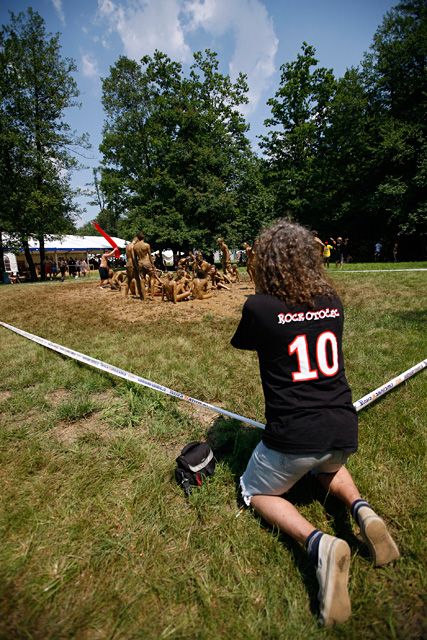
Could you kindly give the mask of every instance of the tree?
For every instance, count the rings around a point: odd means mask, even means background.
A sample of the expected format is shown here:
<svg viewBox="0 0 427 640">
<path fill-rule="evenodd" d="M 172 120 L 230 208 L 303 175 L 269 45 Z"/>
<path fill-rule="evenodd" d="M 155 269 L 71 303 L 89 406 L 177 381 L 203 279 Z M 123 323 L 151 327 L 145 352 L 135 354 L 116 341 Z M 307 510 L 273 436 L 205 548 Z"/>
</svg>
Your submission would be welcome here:
<svg viewBox="0 0 427 640">
<path fill-rule="evenodd" d="M 93 198 L 87 203 L 93 206 L 98 206 L 100 211 L 96 218 L 77 230 L 78 235 L 93 235 L 94 228 L 92 222 L 97 222 L 103 230 L 111 236 L 119 236 L 120 217 L 121 213 L 120 205 L 116 201 L 116 194 L 120 189 L 120 184 L 110 184 L 118 182 L 118 177 L 112 176 L 101 167 L 93 169 L 93 182 L 85 186 L 92 187 L 91 191 L 85 193 Z"/>
<path fill-rule="evenodd" d="M 268 103 L 272 109 L 272 116 L 265 125 L 273 129 L 261 142 L 270 168 L 270 183 L 275 192 L 277 212 L 281 215 L 289 214 L 330 234 L 331 222 L 341 235 L 350 234 L 354 241 L 372 243 L 381 237 L 385 243 L 391 245 L 399 238 L 400 247 L 404 248 L 404 239 L 412 244 L 412 256 L 417 242 L 420 254 L 427 224 L 427 6 L 425 0 L 403 0 L 387 14 L 374 36 L 371 51 L 366 54 L 360 68 L 347 70 L 343 78 L 335 81 L 330 70 L 322 69 L 310 70 L 317 65 L 313 49 L 304 44 L 303 51 L 294 62 L 283 65 L 280 89 Z"/>
<path fill-rule="evenodd" d="M 213 238 L 227 230 L 229 222 L 236 218 L 239 204 L 236 195 L 240 159 L 250 155 L 249 142 L 245 135 L 248 127 L 237 108 L 246 101 L 247 87 L 244 76 L 240 75 L 235 83 L 218 72 L 217 55 L 209 51 L 195 54 L 189 77 L 184 77 L 181 66 L 156 50 L 154 57 L 145 56 L 140 65 L 122 57 L 111 70 L 103 86 L 103 103 L 106 114 L 103 142 L 101 148 L 104 154 L 103 185 L 105 175 L 116 190 L 116 199 L 126 212 L 121 226 L 126 228 L 122 235 L 130 237 L 141 227 L 153 245 L 175 248 L 199 246 L 203 249 L 213 249 Z"/>
<path fill-rule="evenodd" d="M 425 228 L 427 209 L 426 139 L 427 51 L 427 4 L 417 1 L 402 2 L 386 14 L 374 37 L 371 53 L 365 54 L 360 70 L 351 69 L 339 80 L 330 115 L 330 124 L 325 135 L 321 161 L 328 170 L 331 210 L 330 217 L 346 227 L 353 237 L 366 238 L 371 244 L 379 238 L 391 246 L 399 236 L 412 237 L 411 245 Z"/>
<path fill-rule="evenodd" d="M 9 25 L 3 27 L 0 33 L 0 172 L 2 182 L 2 213 L 0 219 L 3 229 L 15 232 L 19 236 L 24 248 L 28 248 L 27 237 L 32 236 L 37 237 L 40 243 L 40 261 L 44 260 L 44 236 L 70 232 L 74 228 L 73 223 L 76 208 L 73 201 L 76 192 L 71 188 L 70 179 L 71 171 L 79 166 L 73 152 L 78 147 L 88 148 L 87 136 L 78 137 L 64 120 L 64 109 L 75 105 L 79 92 L 72 74 L 76 69 L 74 61 L 60 56 L 59 35 L 46 34 L 44 21 L 38 13 L 29 10 L 16 16 L 11 12 Z M 30 253 L 26 249 L 26 255 L 34 279 L 35 272 Z"/>
<path fill-rule="evenodd" d="M 382 119 L 380 127 L 380 141 L 376 153 L 377 183 L 373 198 L 373 206 L 377 215 L 383 215 L 386 229 L 390 238 L 397 235 L 424 235 L 427 224 L 427 69 L 427 5 L 425 0 L 403 0 L 386 14 L 374 37 L 371 54 L 367 55 L 364 63 L 371 84 L 376 92 L 376 97 L 382 108 Z"/>
<path fill-rule="evenodd" d="M 366 56 L 367 63 L 373 68 L 374 80 L 377 85 L 382 101 L 388 108 L 392 117 L 422 126 L 425 132 L 427 125 L 427 73 L 426 69 L 427 51 L 427 3 L 423 0 L 401 0 L 398 5 L 385 14 L 382 24 L 377 30 L 374 36 L 371 55 Z"/>
<path fill-rule="evenodd" d="M 257 156 L 245 157 L 240 163 L 238 182 L 236 189 L 236 195 L 238 203 L 238 212 L 236 218 L 231 224 L 231 229 L 225 235 L 236 241 L 236 246 L 240 246 L 245 241 L 251 244 L 259 233 L 261 228 L 274 221 L 277 217 L 274 194 L 268 186 L 268 163 Z"/>
<path fill-rule="evenodd" d="M 338 231 L 337 235 L 350 235 L 355 243 L 370 235 L 376 235 L 371 209 L 371 198 L 375 183 L 376 162 L 375 149 L 378 143 L 378 133 L 379 119 L 378 110 L 366 87 L 364 75 L 359 69 L 351 68 L 338 80 L 334 97 L 329 110 L 329 122 L 320 143 L 317 156 L 324 206 L 317 227 L 321 233 L 331 235 L 331 222 Z"/>
<path fill-rule="evenodd" d="M 269 99 L 267 103 L 271 108 L 272 117 L 266 120 L 264 124 L 273 130 L 266 136 L 262 136 L 260 145 L 267 157 L 270 169 L 270 182 L 276 196 L 276 208 L 278 215 L 285 216 L 290 215 L 300 222 L 315 222 L 322 204 L 319 174 L 318 156 L 319 148 L 328 126 L 331 106 L 336 89 L 336 82 L 332 71 L 324 68 L 311 69 L 317 66 L 318 61 L 315 57 L 315 49 L 303 42 L 302 53 L 298 54 L 296 61 L 282 65 L 280 86 L 274 98 Z"/>
</svg>

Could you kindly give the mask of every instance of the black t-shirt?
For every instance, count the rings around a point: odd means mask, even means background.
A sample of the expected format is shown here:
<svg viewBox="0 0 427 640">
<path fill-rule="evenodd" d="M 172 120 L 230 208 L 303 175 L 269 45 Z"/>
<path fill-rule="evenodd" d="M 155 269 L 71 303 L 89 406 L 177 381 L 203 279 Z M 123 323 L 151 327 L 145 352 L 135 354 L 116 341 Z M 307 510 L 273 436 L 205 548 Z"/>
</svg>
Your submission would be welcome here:
<svg viewBox="0 0 427 640">
<path fill-rule="evenodd" d="M 314 312 L 305 306 L 290 306 L 285 302 L 266 293 L 249 296 L 243 308 L 242 318 L 231 343 L 235 348 L 257 350 L 265 401 L 266 427 L 263 438 L 265 445 L 278 451 L 303 454 L 327 451 L 331 449 L 341 449 L 351 452 L 357 451 L 357 414 L 352 403 L 351 392 L 345 376 L 342 348 L 343 310 L 340 299 L 324 297 L 317 299 Z"/>
</svg>

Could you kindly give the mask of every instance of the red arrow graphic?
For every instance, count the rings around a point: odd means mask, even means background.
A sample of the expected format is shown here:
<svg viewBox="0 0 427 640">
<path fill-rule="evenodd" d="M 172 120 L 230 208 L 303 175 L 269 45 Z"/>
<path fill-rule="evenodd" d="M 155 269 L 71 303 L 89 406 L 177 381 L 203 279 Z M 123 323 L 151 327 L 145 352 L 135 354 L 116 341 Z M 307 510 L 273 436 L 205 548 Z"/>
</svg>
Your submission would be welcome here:
<svg viewBox="0 0 427 640">
<path fill-rule="evenodd" d="M 93 223 L 95 227 L 98 231 L 109 243 L 112 247 L 116 249 L 115 254 L 114 253 L 115 258 L 119 258 L 120 256 L 120 251 L 117 245 L 107 233 L 100 227 L 98 223 L 94 222 Z"/>
</svg>

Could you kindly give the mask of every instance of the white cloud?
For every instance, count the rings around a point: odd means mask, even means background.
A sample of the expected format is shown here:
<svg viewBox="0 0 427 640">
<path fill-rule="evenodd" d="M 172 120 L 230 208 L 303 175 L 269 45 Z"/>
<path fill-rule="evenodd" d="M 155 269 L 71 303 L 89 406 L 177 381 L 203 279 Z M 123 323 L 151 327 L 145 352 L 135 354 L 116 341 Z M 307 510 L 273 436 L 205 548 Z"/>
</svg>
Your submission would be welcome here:
<svg viewBox="0 0 427 640">
<path fill-rule="evenodd" d="M 52 0 L 53 5 L 57 12 L 62 24 L 65 25 L 65 17 L 62 6 L 62 0 Z"/>
<path fill-rule="evenodd" d="M 229 64 L 229 72 L 232 79 L 236 78 L 239 72 L 247 73 L 248 79 L 250 104 L 243 111 L 248 113 L 255 110 L 264 90 L 268 87 L 270 78 L 275 71 L 274 59 L 277 51 L 279 42 L 276 36 L 272 21 L 269 17 L 263 3 L 257 0 L 193 0 L 187 0 L 185 10 L 190 17 L 190 22 L 187 28 L 193 30 L 201 28 L 214 36 L 219 37 L 231 32 L 234 36 L 234 51 Z"/>
<path fill-rule="evenodd" d="M 84 76 L 91 78 L 95 78 L 100 79 L 100 73 L 97 60 L 92 53 L 82 53 L 82 72 Z"/>
<path fill-rule="evenodd" d="M 181 10 L 181 0 L 140 0 L 135 2 L 129 1 L 126 5 L 115 3 L 111 0 L 98 0 L 98 8 L 100 17 L 108 21 L 111 29 L 116 31 L 122 40 L 125 52 L 127 56 L 139 61 L 146 54 L 153 55 L 155 48 L 167 54 L 173 59 L 185 62 L 191 61 L 191 51 L 189 47 L 184 41 L 184 31 L 179 19 L 179 14 Z"/>
<path fill-rule="evenodd" d="M 248 113 L 255 110 L 264 91 L 268 88 L 271 77 L 275 71 L 274 61 L 278 46 L 278 40 L 275 33 L 273 24 L 262 1 L 256 0 L 125 0 L 121 3 L 110 0 L 98 0 L 98 16 L 109 24 L 109 28 L 102 41 L 107 48 L 111 33 L 116 32 L 122 40 L 126 56 L 139 61 L 144 54 L 152 55 L 156 48 L 170 56 L 174 60 L 192 63 L 192 52 L 185 40 L 186 36 L 194 36 L 202 41 L 198 49 L 215 48 L 215 38 L 229 37 L 232 51 L 229 67 L 230 76 L 234 80 L 240 72 L 246 73 L 248 77 L 250 104 L 242 111 Z"/>
</svg>

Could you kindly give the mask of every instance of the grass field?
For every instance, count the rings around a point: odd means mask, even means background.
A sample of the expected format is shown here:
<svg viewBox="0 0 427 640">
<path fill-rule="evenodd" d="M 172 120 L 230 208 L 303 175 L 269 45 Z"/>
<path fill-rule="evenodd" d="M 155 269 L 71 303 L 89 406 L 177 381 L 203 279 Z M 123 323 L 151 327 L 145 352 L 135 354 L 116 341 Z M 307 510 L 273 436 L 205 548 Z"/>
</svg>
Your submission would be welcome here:
<svg viewBox="0 0 427 640">
<path fill-rule="evenodd" d="M 360 447 L 348 465 L 363 495 L 386 521 L 403 557 L 393 566 L 373 569 L 356 527 L 343 509 L 322 493 L 312 480 L 304 479 L 291 492 L 290 498 L 317 527 L 345 538 L 352 549 L 349 589 L 354 613 L 346 624 L 327 631 L 317 626 L 317 582 L 304 550 L 286 536 L 270 529 L 249 508 L 236 517 L 241 505 L 237 482 L 262 431 L 84 366 L 0 327 L 0 462 L 0 639 L 120 639 L 157 638 L 210 639 L 215 637 L 245 639 L 298 638 L 427 638 L 427 505 L 426 490 L 427 374 L 424 370 L 359 413 Z M 105 361 L 186 394 L 264 423 L 263 400 L 255 354 L 233 350 L 229 343 L 239 319 L 238 308 L 234 317 L 219 320 L 205 312 L 198 322 L 181 322 L 172 304 L 170 318 L 145 322 L 141 303 L 141 322 L 115 324 L 104 301 L 78 308 L 57 303 L 56 287 L 72 287 L 69 283 L 47 283 L 36 286 L 0 286 L 0 320 Z M 332 264 L 329 273 L 343 300 L 346 318 L 344 348 L 347 375 L 355 400 L 427 357 L 426 304 L 427 272 L 339 273 Z M 188 441 L 208 438 L 218 454 L 217 473 L 187 501 L 173 478 L 176 456 Z M 375 269 L 427 268 L 427 262 L 369 266 Z M 344 265 L 362 271 L 365 265 Z M 96 286 L 79 282 L 79 288 Z"/>
</svg>

